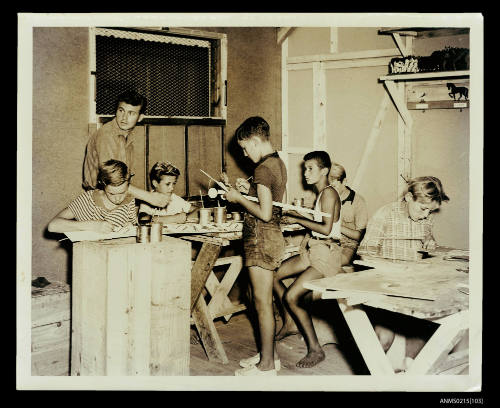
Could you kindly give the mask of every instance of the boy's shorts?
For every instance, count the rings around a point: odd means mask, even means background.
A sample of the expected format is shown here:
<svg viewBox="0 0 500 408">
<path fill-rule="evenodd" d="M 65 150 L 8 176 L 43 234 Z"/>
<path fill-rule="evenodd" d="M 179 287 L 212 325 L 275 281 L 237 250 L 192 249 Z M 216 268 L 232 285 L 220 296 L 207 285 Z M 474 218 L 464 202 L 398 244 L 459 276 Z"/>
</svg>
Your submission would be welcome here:
<svg viewBox="0 0 500 408">
<path fill-rule="evenodd" d="M 265 269 L 274 270 L 280 266 L 284 255 L 285 241 L 279 223 L 279 214 L 273 212 L 273 216 L 271 222 L 265 222 L 247 213 L 245 214 L 242 234 L 243 236 L 243 244 L 245 257 L 244 262 L 245 266 L 258 266 Z"/>
<path fill-rule="evenodd" d="M 313 267 L 325 277 L 329 277 L 334 276 L 340 272 L 342 272 L 341 264 L 342 250 L 338 242 L 328 239 L 327 240 L 311 237 L 307 242 L 306 248 L 302 249 L 300 253 L 301 260 L 309 267 Z"/>
</svg>

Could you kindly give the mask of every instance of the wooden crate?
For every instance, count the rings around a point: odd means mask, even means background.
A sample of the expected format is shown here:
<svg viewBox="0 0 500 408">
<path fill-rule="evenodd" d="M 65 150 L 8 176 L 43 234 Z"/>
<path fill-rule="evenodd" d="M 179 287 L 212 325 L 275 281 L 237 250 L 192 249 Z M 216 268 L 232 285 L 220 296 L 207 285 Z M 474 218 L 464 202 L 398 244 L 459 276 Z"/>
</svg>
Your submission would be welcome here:
<svg viewBox="0 0 500 408">
<path fill-rule="evenodd" d="M 190 330 L 191 244 L 184 240 L 163 236 L 162 243 L 136 243 L 134 238 L 125 238 L 94 242 L 86 241 L 75 243 L 73 250 L 71 375 L 189 375 Z"/>
<path fill-rule="evenodd" d="M 31 339 L 31 375 L 36 376 L 56 376 L 69 375 L 70 357 L 70 288 L 68 284 L 60 282 L 54 282 L 43 288 L 32 288 L 31 306 L 32 314 Z"/>
</svg>

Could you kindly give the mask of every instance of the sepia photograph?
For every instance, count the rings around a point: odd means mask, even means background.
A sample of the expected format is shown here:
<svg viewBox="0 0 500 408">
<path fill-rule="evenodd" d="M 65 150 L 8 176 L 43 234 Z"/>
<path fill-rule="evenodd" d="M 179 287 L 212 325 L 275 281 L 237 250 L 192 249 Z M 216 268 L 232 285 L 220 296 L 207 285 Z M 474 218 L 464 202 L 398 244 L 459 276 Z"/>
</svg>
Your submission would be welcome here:
<svg viewBox="0 0 500 408">
<path fill-rule="evenodd" d="M 482 391 L 483 105 L 483 16 L 479 13 L 18 13 L 18 82 L 16 322 L 17 326 L 16 385 L 18 390 L 345 391 L 473 392 Z"/>
</svg>

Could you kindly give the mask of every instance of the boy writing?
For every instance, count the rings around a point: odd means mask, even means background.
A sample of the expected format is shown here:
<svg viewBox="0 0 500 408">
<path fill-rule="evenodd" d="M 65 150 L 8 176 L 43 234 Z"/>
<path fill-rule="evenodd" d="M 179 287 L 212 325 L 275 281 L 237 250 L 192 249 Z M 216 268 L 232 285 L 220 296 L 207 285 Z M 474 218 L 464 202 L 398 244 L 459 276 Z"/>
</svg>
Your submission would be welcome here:
<svg viewBox="0 0 500 408">
<path fill-rule="evenodd" d="M 439 179 L 431 176 L 416 177 L 408 181 L 408 191 L 404 194 L 403 199 L 383 206 L 369 220 L 364 238 L 359 246 L 357 253 L 362 256 L 369 256 L 385 258 L 395 261 L 414 261 L 421 258 L 419 251 L 427 249 L 435 249 L 436 245 L 432 234 L 433 214 L 440 209 L 442 202 L 449 200 Z M 411 317 L 390 315 L 382 310 L 376 309 L 370 309 L 369 317 L 385 352 L 390 348 L 394 340 L 396 332 L 406 337 L 406 355 L 405 362 L 402 367 L 407 369 L 407 364 L 412 361 L 436 328 L 434 323 L 420 320 L 414 322 Z M 402 362 L 395 362 L 398 366 Z"/>
<path fill-rule="evenodd" d="M 317 195 L 315 210 L 330 214 L 330 217 L 323 217 L 316 213 L 313 220 L 294 215 L 289 215 L 284 219 L 293 223 L 297 223 L 311 230 L 312 236 L 308 238 L 306 246 L 299 254 L 286 260 L 280 267 L 274 277 L 274 289 L 279 299 L 289 308 L 290 314 L 283 307 L 284 313 L 283 325 L 276 338 L 282 339 L 291 333 L 291 328 L 294 324 L 293 317 L 297 323 L 297 325 L 304 333 L 308 349 L 306 356 L 296 363 L 297 367 L 312 367 L 322 361 L 326 357 L 319 342 L 310 315 L 303 305 L 303 297 L 310 291 L 302 286 L 304 282 L 311 280 L 335 275 L 341 271 L 340 224 L 340 210 L 341 206 L 338 193 L 328 182 L 328 176 L 331 165 L 330 157 L 326 151 L 314 151 L 304 155 L 304 176 L 307 184 L 313 185 Z M 287 289 L 281 279 L 300 274 Z"/>
<path fill-rule="evenodd" d="M 83 192 L 64 209 L 52 219 L 48 226 L 50 232 L 84 231 L 83 230 L 107 233 L 121 229 L 129 225 L 137 223 L 137 209 L 134 198 L 128 192 L 129 182 L 131 175 L 125 163 L 115 160 L 108 160 L 99 167 L 96 189 Z"/>
<path fill-rule="evenodd" d="M 273 206 L 272 201 L 281 202 L 284 194 L 287 178 L 285 165 L 273 148 L 270 139 L 270 131 L 268 123 L 262 117 L 250 117 L 242 123 L 235 133 L 239 145 L 243 150 L 244 155 L 257 165 L 254 171 L 252 183 L 240 178 L 235 181 L 236 189 L 231 188 L 226 194 L 227 201 L 238 203 L 246 209 L 243 226 L 244 262 L 248 269 L 253 292 L 253 299 L 257 315 L 261 343 L 260 354 L 240 361 L 241 368 L 234 373 L 238 376 L 265 375 L 276 375 L 279 368 L 279 360 L 276 360 L 274 343 L 275 323 L 272 300 L 273 276 L 273 271 L 279 267 L 284 251 L 284 240 L 280 227 L 281 209 Z M 253 202 L 242 196 L 241 192 L 247 193 L 258 198 L 259 202 Z"/>
</svg>

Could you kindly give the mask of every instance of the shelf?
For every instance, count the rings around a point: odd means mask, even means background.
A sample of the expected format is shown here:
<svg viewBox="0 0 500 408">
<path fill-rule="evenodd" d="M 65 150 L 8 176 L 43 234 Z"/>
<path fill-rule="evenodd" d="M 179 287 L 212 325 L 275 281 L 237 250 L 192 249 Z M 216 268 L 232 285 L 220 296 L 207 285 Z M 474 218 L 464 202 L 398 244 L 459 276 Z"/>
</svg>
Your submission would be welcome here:
<svg viewBox="0 0 500 408">
<path fill-rule="evenodd" d="M 379 29 L 379 34 L 397 34 L 405 36 L 419 37 L 420 38 L 446 36 L 468 34 L 470 33 L 470 29 L 467 27 L 443 27 L 439 28 L 417 27 L 398 27 L 394 28 Z"/>
<path fill-rule="evenodd" d="M 408 102 L 407 106 L 409 110 L 420 110 L 443 109 L 469 109 L 469 100 L 450 100 L 448 101 L 439 101 L 417 102 Z"/>
<path fill-rule="evenodd" d="M 471 74 L 469 70 L 465 70 L 461 71 L 450 71 L 432 72 L 416 73 L 396 74 L 388 75 L 378 78 L 383 81 L 405 81 L 409 80 L 430 79 L 436 78 L 437 79 L 442 78 L 463 77 L 467 77 Z"/>
</svg>

